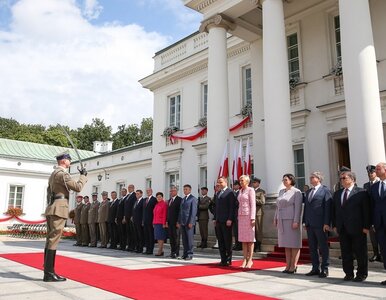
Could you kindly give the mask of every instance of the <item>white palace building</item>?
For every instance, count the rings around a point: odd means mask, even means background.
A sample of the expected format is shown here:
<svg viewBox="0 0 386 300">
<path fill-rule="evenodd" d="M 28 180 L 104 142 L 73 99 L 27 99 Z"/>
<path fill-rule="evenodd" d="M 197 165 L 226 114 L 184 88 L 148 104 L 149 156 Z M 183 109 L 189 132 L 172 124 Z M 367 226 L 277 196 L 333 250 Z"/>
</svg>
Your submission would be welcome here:
<svg viewBox="0 0 386 300">
<path fill-rule="evenodd" d="M 213 186 L 218 174 L 225 146 L 229 144 L 228 153 L 230 164 L 235 153 L 251 151 L 254 175 L 262 179 L 261 185 L 269 199 L 266 207 L 265 234 L 273 237 L 272 213 L 283 173 L 295 173 L 299 188 L 308 183 L 308 173 L 318 170 L 325 174 L 324 184 L 332 188 L 338 179 L 337 172 L 341 166 L 350 167 L 357 175 L 358 186 L 367 181 L 366 165 L 385 161 L 384 133 L 386 96 L 386 0 L 184 0 L 186 6 L 202 14 L 202 22 L 198 31 L 155 54 L 154 59 L 154 72 L 140 81 L 143 87 L 154 93 L 154 123 L 152 143 L 130 147 L 90 157 L 85 160 L 89 174 L 89 182 L 82 194 L 104 190 L 111 191 L 132 183 L 138 188 L 144 189 L 149 186 L 168 195 L 170 184 L 177 184 L 182 194 L 182 184 L 190 183 L 196 196 L 201 186 L 209 186 L 209 195 L 213 195 Z"/>
</svg>

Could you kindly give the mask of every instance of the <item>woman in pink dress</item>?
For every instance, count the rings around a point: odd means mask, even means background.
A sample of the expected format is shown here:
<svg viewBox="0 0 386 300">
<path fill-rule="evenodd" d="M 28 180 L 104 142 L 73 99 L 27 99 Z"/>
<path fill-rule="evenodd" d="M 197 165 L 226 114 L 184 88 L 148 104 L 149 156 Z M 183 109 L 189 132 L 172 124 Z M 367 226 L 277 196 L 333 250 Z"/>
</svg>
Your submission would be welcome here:
<svg viewBox="0 0 386 300">
<path fill-rule="evenodd" d="M 239 179 L 241 187 L 238 197 L 239 206 L 238 213 L 238 238 L 242 245 L 243 255 L 244 259 L 242 265 L 239 267 L 246 268 L 251 268 L 253 264 L 252 258 L 255 239 L 255 225 L 256 207 L 255 190 L 251 187 L 249 187 L 250 177 L 245 175 L 241 175 Z"/>
</svg>

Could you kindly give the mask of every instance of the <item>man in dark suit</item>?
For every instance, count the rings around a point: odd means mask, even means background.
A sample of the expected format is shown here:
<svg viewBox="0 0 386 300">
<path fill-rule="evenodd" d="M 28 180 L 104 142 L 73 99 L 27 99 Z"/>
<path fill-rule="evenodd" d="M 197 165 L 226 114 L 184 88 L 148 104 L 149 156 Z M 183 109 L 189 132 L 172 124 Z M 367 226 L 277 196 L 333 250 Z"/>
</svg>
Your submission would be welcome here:
<svg viewBox="0 0 386 300">
<path fill-rule="evenodd" d="M 177 195 L 178 191 L 176 186 L 172 186 L 170 189 L 170 198 L 168 202 L 167 223 L 168 230 L 170 243 L 171 252 L 170 257 L 172 258 L 176 258 L 179 256 L 180 240 L 180 231 L 177 227 L 177 223 L 180 210 L 180 207 L 182 199 L 181 197 Z"/>
<path fill-rule="evenodd" d="M 121 191 L 121 198 L 119 199 L 117 211 L 116 216 L 116 223 L 118 227 L 118 231 L 119 243 L 120 247 L 116 249 L 122 250 L 126 250 L 127 240 L 126 224 L 123 222 L 124 218 L 124 209 L 125 201 L 126 203 L 128 197 L 126 188 L 122 188 Z"/>
<path fill-rule="evenodd" d="M 129 184 L 128 187 L 128 196 L 124 204 L 124 216 L 123 223 L 126 224 L 127 240 L 127 251 L 134 251 L 135 245 L 135 230 L 134 225 L 132 221 L 132 216 L 134 204 L 135 203 L 137 199 L 136 197 L 135 188 L 133 184 Z"/>
<path fill-rule="evenodd" d="M 227 179 L 224 177 L 220 177 L 217 182 L 221 190 L 217 193 L 214 220 L 216 235 L 218 240 L 221 259 L 220 266 L 230 266 L 232 263 L 232 226 L 235 217 L 236 197 L 234 193 L 227 185 Z"/>
<path fill-rule="evenodd" d="M 143 215 L 144 237 L 146 250 L 144 254 L 152 255 L 154 250 L 154 239 L 153 216 L 153 211 L 155 206 L 157 202 L 157 198 L 152 195 L 153 192 L 151 188 L 147 188 L 146 191 L 147 197 L 144 201 L 143 208 Z"/>
<path fill-rule="evenodd" d="M 116 218 L 119 201 L 117 198 L 117 191 L 113 191 L 109 194 L 111 194 L 111 199 L 109 213 L 108 220 L 108 224 L 110 240 L 110 244 L 109 249 L 115 249 L 117 248 L 118 238 L 118 227 L 115 221 Z"/>
<path fill-rule="evenodd" d="M 376 174 L 380 180 L 372 186 L 371 190 L 372 206 L 372 224 L 373 224 L 377 240 L 380 246 L 381 253 L 383 260 L 384 267 L 386 270 L 386 163 L 382 162 L 377 164 L 376 169 Z M 381 282 L 382 285 L 386 285 L 386 280 Z"/>
<path fill-rule="evenodd" d="M 307 191 L 305 195 L 304 204 L 303 223 L 307 231 L 308 242 L 312 261 L 312 270 L 306 274 L 308 276 L 319 275 L 319 277 L 324 278 L 328 276 L 329 255 L 328 238 L 328 231 L 330 230 L 331 216 L 331 209 L 332 195 L 329 189 L 325 186 L 321 184 L 323 177 L 322 173 L 317 171 L 310 174 L 310 181 L 312 188 Z M 319 261 L 319 252 L 322 259 L 321 265 Z"/>
<path fill-rule="evenodd" d="M 133 209 L 132 220 L 134 225 L 135 231 L 135 237 L 134 241 L 135 241 L 134 249 L 136 253 L 142 253 L 143 251 L 144 241 L 143 220 L 144 199 L 142 198 L 143 194 L 142 190 L 136 190 L 136 196 L 137 200 L 134 204 Z"/>
<path fill-rule="evenodd" d="M 333 197 L 332 214 L 332 225 L 334 229 L 339 235 L 343 269 L 346 275 L 343 280 L 348 281 L 353 280 L 357 282 L 363 281 L 367 278 L 368 272 L 367 237 L 370 225 L 370 204 L 369 196 L 366 190 L 359 188 L 355 185 L 356 178 L 354 173 L 350 171 L 346 171 L 340 173 L 340 178 L 343 188 L 335 192 Z M 354 264 L 353 266 L 354 254 L 358 265 L 356 277 L 354 279 Z"/>
<path fill-rule="evenodd" d="M 194 230 L 196 219 L 197 213 L 198 201 L 196 197 L 191 194 L 191 187 L 189 184 L 185 184 L 183 188 L 184 193 L 185 197 L 183 197 L 180 207 L 180 210 L 178 219 L 177 226 L 181 231 L 183 246 L 183 254 L 182 259 L 189 260 L 193 259 L 193 242 Z"/>
<path fill-rule="evenodd" d="M 373 256 L 368 260 L 371 262 L 377 261 L 382 262 L 382 257 L 379 251 L 378 243 L 374 229 L 373 225 L 370 229 L 369 233 L 370 239 L 372 246 L 373 252 Z M 363 188 L 367 190 L 370 196 L 371 196 L 371 189 L 372 185 L 379 181 L 379 179 L 376 174 L 376 167 L 372 165 L 369 165 L 365 167 L 368 175 L 369 181 L 364 184 Z"/>
</svg>

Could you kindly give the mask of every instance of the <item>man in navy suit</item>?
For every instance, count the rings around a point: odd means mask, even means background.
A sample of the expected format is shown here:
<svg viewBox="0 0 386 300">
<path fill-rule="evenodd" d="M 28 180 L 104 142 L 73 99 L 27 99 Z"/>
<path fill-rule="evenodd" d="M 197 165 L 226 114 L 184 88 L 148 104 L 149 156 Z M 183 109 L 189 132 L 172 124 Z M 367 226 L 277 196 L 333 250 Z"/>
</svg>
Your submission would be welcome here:
<svg viewBox="0 0 386 300">
<path fill-rule="evenodd" d="M 328 188 L 321 184 L 323 177 L 322 173 L 317 171 L 310 174 L 310 182 L 313 187 L 306 192 L 304 202 L 304 206 L 303 223 L 307 231 L 308 242 L 312 261 L 312 270 L 306 274 L 308 276 L 319 275 L 319 277 L 324 278 L 328 276 L 329 255 L 328 238 L 328 231 L 330 230 L 331 216 L 330 211 L 331 209 L 332 195 Z M 319 258 L 319 253 L 320 250 L 322 261 L 320 265 Z"/>
<path fill-rule="evenodd" d="M 376 183 L 372 185 L 371 189 L 372 209 L 372 223 L 374 227 L 376 238 L 380 246 L 381 253 L 383 260 L 384 267 L 386 270 L 386 163 L 382 162 L 377 164 L 376 169 L 376 173 L 380 180 Z M 381 282 L 382 285 L 386 285 L 386 280 Z"/>
<path fill-rule="evenodd" d="M 123 223 L 127 224 L 126 225 L 127 239 L 127 251 L 134 251 L 135 245 L 135 230 L 134 225 L 132 221 L 132 216 L 134 204 L 135 203 L 137 199 L 136 197 L 135 188 L 133 184 L 129 184 L 128 187 L 128 195 L 126 201 L 125 199 L 124 208 L 124 218 Z"/>
<path fill-rule="evenodd" d="M 180 231 L 177 227 L 177 223 L 179 215 L 182 198 L 178 195 L 177 186 L 171 186 L 170 191 L 170 198 L 168 202 L 167 224 L 169 236 L 171 251 L 170 257 L 174 259 L 179 257 L 180 237 Z"/>
<path fill-rule="evenodd" d="M 136 253 L 142 253 L 143 251 L 144 241 L 143 220 L 143 197 L 142 199 L 143 194 L 142 190 L 136 190 L 136 196 L 137 200 L 134 204 L 133 209 L 132 220 L 134 225 L 135 231 L 135 242 L 134 249 Z"/>
<path fill-rule="evenodd" d="M 122 250 L 126 250 L 127 240 L 127 236 L 126 225 L 123 220 L 124 220 L 124 206 L 128 196 L 127 193 L 127 189 L 122 187 L 121 192 L 121 198 L 119 199 L 117 211 L 116 216 L 116 221 L 118 228 L 118 236 L 119 240 L 118 242 L 120 246 L 120 247 L 116 249 Z"/>
<path fill-rule="evenodd" d="M 227 177 L 221 177 L 216 181 L 220 189 L 217 194 L 214 218 L 214 222 L 216 234 L 218 240 L 221 259 L 220 266 L 230 266 L 232 263 L 232 225 L 234 221 L 235 217 L 236 197 L 234 193 L 227 185 Z"/>
<path fill-rule="evenodd" d="M 191 194 L 191 187 L 189 184 L 185 184 L 183 188 L 184 193 L 185 197 L 184 196 L 181 202 L 180 209 L 177 226 L 181 231 L 183 246 L 183 254 L 182 259 L 189 260 L 193 259 L 193 242 L 194 230 L 196 219 L 197 213 L 198 201 L 196 197 Z"/>
<path fill-rule="evenodd" d="M 154 208 L 157 203 L 157 198 L 152 195 L 153 191 L 150 187 L 146 189 L 147 198 L 144 199 L 143 208 L 143 221 L 144 239 L 146 250 L 143 254 L 151 255 L 153 254 L 154 248 L 154 243 L 155 239 L 154 238 L 153 217 L 153 212 Z"/>
<path fill-rule="evenodd" d="M 357 282 L 362 282 L 367 278 L 368 272 L 367 237 L 370 226 L 370 200 L 367 191 L 354 185 L 356 178 L 354 173 L 350 171 L 340 172 L 340 180 L 343 188 L 335 192 L 333 197 L 332 214 L 332 225 L 334 229 L 339 235 L 341 251 L 343 270 L 346 274 L 343 280 L 348 281 L 353 280 Z M 354 279 L 354 254 L 358 265 L 356 277 Z"/>
<path fill-rule="evenodd" d="M 111 194 L 111 199 L 109 212 L 108 219 L 108 224 L 110 240 L 110 244 L 109 249 L 116 249 L 118 241 L 118 227 L 116 223 L 116 218 L 119 201 L 117 198 L 117 191 L 113 191 L 109 194 Z"/>
</svg>

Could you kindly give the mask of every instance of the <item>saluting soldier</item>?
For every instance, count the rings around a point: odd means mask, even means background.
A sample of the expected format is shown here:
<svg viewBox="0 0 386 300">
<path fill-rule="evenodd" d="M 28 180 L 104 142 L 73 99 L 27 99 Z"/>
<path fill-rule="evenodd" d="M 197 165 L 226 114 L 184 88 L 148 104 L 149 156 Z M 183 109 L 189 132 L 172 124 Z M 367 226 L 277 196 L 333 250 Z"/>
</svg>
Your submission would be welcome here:
<svg viewBox="0 0 386 300">
<path fill-rule="evenodd" d="M 93 193 L 92 196 L 92 201 L 88 214 L 88 222 L 90 238 L 90 247 L 96 247 L 97 245 L 97 225 L 98 213 L 99 203 L 97 199 L 97 193 Z"/>
<path fill-rule="evenodd" d="M 74 216 L 74 221 L 76 232 L 76 243 L 72 246 L 81 246 L 82 244 L 82 238 L 81 221 L 80 223 L 81 217 L 81 213 L 83 205 L 82 201 L 83 199 L 84 198 L 80 195 L 77 195 L 76 198 L 76 206 L 74 210 L 75 218 Z"/>
<path fill-rule="evenodd" d="M 84 204 L 82 208 L 80 222 L 82 230 L 82 246 L 88 246 L 90 242 L 89 228 L 88 225 L 88 212 L 90 208 L 91 205 L 89 201 L 89 197 L 88 196 L 84 196 Z"/>
<path fill-rule="evenodd" d="M 79 169 L 80 177 L 78 181 L 74 180 L 67 171 L 71 163 L 71 156 L 67 153 L 63 153 L 56 156 L 57 163 L 58 165 L 51 175 L 49 179 L 47 191 L 47 200 L 48 204 L 45 213 L 47 224 L 47 232 L 45 248 L 44 267 L 44 276 L 43 281 L 48 282 L 64 281 L 67 279 L 56 274 L 54 269 L 56 250 L 66 222 L 69 214 L 69 204 L 68 202 L 70 189 L 76 192 L 81 191 L 87 181 L 87 172 L 85 168 Z"/>
</svg>

